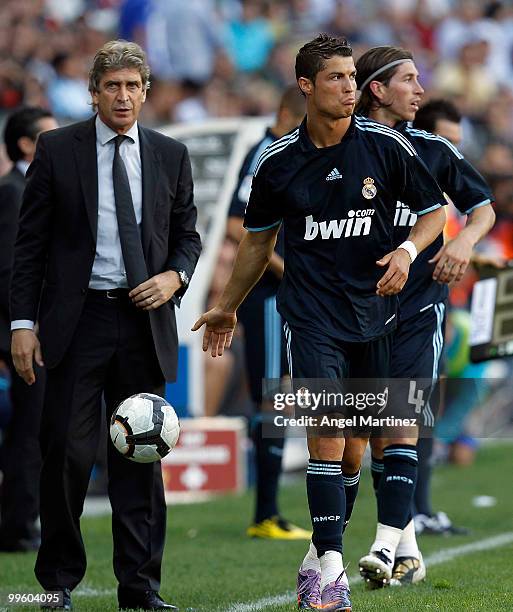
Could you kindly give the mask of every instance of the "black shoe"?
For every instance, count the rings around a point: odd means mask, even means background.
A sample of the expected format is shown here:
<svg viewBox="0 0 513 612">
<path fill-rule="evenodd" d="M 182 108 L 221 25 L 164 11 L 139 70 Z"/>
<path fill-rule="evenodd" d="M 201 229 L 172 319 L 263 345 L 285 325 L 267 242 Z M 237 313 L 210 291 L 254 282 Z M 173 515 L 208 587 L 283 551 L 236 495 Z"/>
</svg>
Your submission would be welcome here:
<svg viewBox="0 0 513 612">
<path fill-rule="evenodd" d="M 146 590 L 148 591 L 137 590 L 119 586 L 118 589 L 118 604 L 120 610 L 134 610 L 138 609 L 147 610 L 179 610 L 179 608 L 171 604 L 165 602 L 156 591 Z"/>
<path fill-rule="evenodd" d="M 62 592 L 62 604 L 58 604 L 49 602 L 49 603 L 41 605 L 41 610 L 58 610 L 62 609 L 67 610 L 71 610 L 73 609 L 71 597 L 71 593 L 70 588 L 56 587 L 45 591 L 48 593 Z"/>
<path fill-rule="evenodd" d="M 4 553 L 27 552 L 33 552 L 38 550 L 40 546 L 41 542 L 40 537 L 34 537 L 32 538 L 22 538 L 15 540 L 10 540 L 0 539 L 0 552 Z"/>
<path fill-rule="evenodd" d="M 470 532 L 467 528 L 455 526 L 448 517 L 445 512 L 437 512 L 431 515 L 419 514 L 415 515 L 414 522 L 416 535 L 441 535 L 445 536 L 458 535 L 468 535 Z"/>
</svg>

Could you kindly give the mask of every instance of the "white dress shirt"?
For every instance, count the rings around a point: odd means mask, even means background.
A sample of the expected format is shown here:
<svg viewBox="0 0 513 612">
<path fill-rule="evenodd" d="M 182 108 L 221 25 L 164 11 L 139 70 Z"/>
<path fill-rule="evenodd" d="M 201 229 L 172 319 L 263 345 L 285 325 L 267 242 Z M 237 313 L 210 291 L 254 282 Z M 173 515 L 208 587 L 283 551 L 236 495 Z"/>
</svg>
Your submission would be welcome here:
<svg viewBox="0 0 513 612">
<path fill-rule="evenodd" d="M 120 242 L 115 205 L 112 170 L 115 145 L 112 139 L 118 135 L 96 116 L 96 142 L 98 177 L 98 216 L 96 250 L 89 286 L 92 289 L 103 290 L 128 287 Z M 120 144 L 120 154 L 126 167 L 131 191 L 136 220 L 140 229 L 142 218 L 142 176 L 138 128 L 136 122 L 126 134 L 127 138 Z M 11 322 L 11 330 L 18 329 L 33 329 L 35 322 L 27 320 L 16 320 Z"/>
<path fill-rule="evenodd" d="M 89 288 L 103 290 L 128 287 L 122 254 L 116 213 L 112 173 L 112 168 L 115 146 L 113 139 L 118 135 L 97 117 L 96 122 L 96 143 L 98 170 L 98 218 L 96 252 L 92 270 Z M 120 153 L 127 171 L 137 224 L 141 227 L 142 213 L 142 182 L 140 150 L 137 121 L 126 134 L 129 138 L 125 139 L 120 146 Z"/>
<path fill-rule="evenodd" d="M 18 160 L 15 165 L 19 172 L 24 176 L 26 176 L 26 174 L 30 165 L 31 164 L 27 161 L 23 160 Z"/>
</svg>

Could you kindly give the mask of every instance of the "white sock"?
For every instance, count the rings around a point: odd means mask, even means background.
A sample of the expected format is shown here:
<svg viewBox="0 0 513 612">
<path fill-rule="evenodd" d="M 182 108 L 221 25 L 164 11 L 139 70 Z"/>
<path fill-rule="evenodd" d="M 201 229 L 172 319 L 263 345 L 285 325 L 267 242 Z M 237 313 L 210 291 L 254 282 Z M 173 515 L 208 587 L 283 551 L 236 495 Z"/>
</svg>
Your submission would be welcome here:
<svg viewBox="0 0 513 612">
<path fill-rule="evenodd" d="M 401 538 L 403 530 L 382 524 L 378 522 L 375 540 L 371 547 L 370 551 L 382 551 L 391 560 L 391 564 L 393 565 L 397 547 Z"/>
<path fill-rule="evenodd" d="M 314 570 L 320 572 L 320 562 L 317 553 L 316 547 L 310 541 L 310 545 L 307 553 L 301 565 L 301 569 L 306 571 L 307 570 Z"/>
<path fill-rule="evenodd" d="M 403 530 L 400 541 L 395 552 L 395 557 L 412 557 L 419 558 L 419 548 L 416 539 L 414 521 L 412 519 Z"/>
<path fill-rule="evenodd" d="M 328 551 L 320 557 L 321 577 L 321 592 L 326 585 L 338 579 L 341 574 L 344 573 L 341 581 L 347 585 L 347 577 L 344 571 L 342 556 L 342 554 L 336 551 Z"/>
</svg>

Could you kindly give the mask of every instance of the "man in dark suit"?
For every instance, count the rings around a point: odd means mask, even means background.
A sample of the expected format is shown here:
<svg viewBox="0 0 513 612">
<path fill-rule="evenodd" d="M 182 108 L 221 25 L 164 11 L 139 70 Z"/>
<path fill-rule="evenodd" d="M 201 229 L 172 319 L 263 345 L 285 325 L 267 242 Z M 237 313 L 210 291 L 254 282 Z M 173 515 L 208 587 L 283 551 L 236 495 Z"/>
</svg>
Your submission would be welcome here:
<svg viewBox="0 0 513 612">
<path fill-rule="evenodd" d="M 11 295 L 12 354 L 17 369 L 29 385 L 34 381 L 33 361 L 44 361 L 47 369 L 47 384 L 41 430 L 43 465 L 41 475 L 41 517 L 42 541 L 34 571 L 44 589 L 63 591 L 64 607 L 71 608 L 71 592 L 84 577 L 86 561 L 79 521 L 99 438 L 102 392 L 109 416 L 121 400 L 137 392 L 162 393 L 164 380 L 175 380 L 178 347 L 174 308 L 188 285 L 202 247 L 197 232 L 190 163 L 185 145 L 136 124 L 149 84 L 149 69 L 142 49 L 134 43 L 111 41 L 97 51 L 90 74 L 89 88 L 97 115 L 91 119 L 44 135 L 39 141 L 24 197 L 17 243 Z M 158 596 L 166 521 L 166 510 L 160 464 L 139 464 L 128 461 L 108 443 L 109 495 L 113 514 L 114 570 L 118 583 L 118 604 L 123 609 L 175 609 Z M 29 327 L 38 315 L 41 343 Z"/>
<path fill-rule="evenodd" d="M 39 511 L 39 475 L 41 464 L 39 444 L 39 429 L 43 400 L 45 375 L 43 368 L 38 368 L 36 383 L 29 387 L 16 372 L 10 354 L 9 290 L 14 256 L 14 247 L 23 192 L 26 183 L 25 174 L 33 159 L 39 134 L 57 127 L 57 123 L 49 111 L 36 107 L 26 107 L 12 113 L 7 119 L 4 131 L 4 141 L 7 153 L 13 164 L 12 169 L 0 179 L 0 361 L 5 363 L 10 373 L 11 382 L 10 393 L 12 415 L 5 433 L 5 439 L 1 449 L 1 467 L 3 478 L 0 499 L 0 552 L 19 552 L 37 550 L 40 541 L 39 530 L 35 524 Z"/>
</svg>

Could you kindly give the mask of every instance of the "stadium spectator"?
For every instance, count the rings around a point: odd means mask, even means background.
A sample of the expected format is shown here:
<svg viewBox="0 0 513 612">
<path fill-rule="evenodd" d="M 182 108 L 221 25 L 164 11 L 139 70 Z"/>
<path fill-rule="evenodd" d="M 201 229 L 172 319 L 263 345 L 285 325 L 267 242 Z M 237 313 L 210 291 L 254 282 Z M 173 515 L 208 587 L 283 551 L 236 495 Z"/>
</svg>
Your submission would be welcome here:
<svg viewBox="0 0 513 612">
<path fill-rule="evenodd" d="M 48 96 L 51 107 L 55 115 L 64 119 L 73 120 L 77 120 L 84 119 L 90 116 L 92 112 L 91 106 L 87 103 L 88 96 L 87 83 L 82 64 L 82 59 L 76 55 L 64 54 L 59 54 L 53 61 L 53 65 L 56 75 L 51 81 L 48 86 Z"/>
<path fill-rule="evenodd" d="M 40 542 L 40 533 L 36 524 L 39 514 L 39 474 L 41 466 L 41 456 L 39 444 L 39 432 L 43 402 L 45 379 L 44 369 L 36 366 L 37 378 L 35 385 L 28 386 L 16 372 L 10 353 L 10 335 L 9 291 L 20 207 L 26 181 L 25 175 L 35 153 L 37 139 L 42 132 L 57 128 L 57 123 L 49 111 L 35 107 L 27 107 L 10 114 L 3 133 L 6 149 L 13 166 L 9 173 L 0 179 L 0 362 L 4 363 L 9 373 L 12 415 L 5 433 L 5 438 L 1 449 L 3 478 L 0 496 L 0 552 L 13 552 L 37 550 Z"/>
<path fill-rule="evenodd" d="M 101 398 L 104 393 L 108 419 L 122 399 L 139 392 L 163 393 L 164 381 L 176 379 L 178 345 L 173 302 L 178 304 L 194 271 L 201 247 L 195 227 L 196 211 L 193 200 L 191 170 L 186 148 L 182 144 L 140 126 L 137 121 L 149 82 L 149 70 L 143 50 L 133 42 L 110 41 L 97 52 L 90 71 L 89 90 L 97 114 L 89 120 L 40 136 L 25 192 L 17 241 L 11 295 L 12 354 L 16 370 L 29 385 L 35 382 L 33 362 L 47 365 L 47 382 L 41 426 L 41 543 L 34 571 L 45 591 L 62 591 L 65 609 L 72 609 L 71 592 L 85 575 L 86 557 L 80 530 L 80 518 L 101 430 Z M 166 509 L 160 463 L 144 464 L 129 462 L 110 443 L 108 447 L 109 497 L 111 502 L 115 573 L 118 583 L 119 608 L 173 609 L 158 596 L 166 523 Z M 40 322 L 40 342 L 33 330 L 36 313 Z M 173 185 L 172 189 L 159 189 L 159 185 Z"/>
<path fill-rule="evenodd" d="M 205 83 L 213 76 L 218 56 L 223 53 L 223 45 L 220 27 L 212 0 L 155 0 L 147 22 L 146 42 L 149 60 L 157 77 L 165 80 L 180 81 L 187 79 L 197 83 Z"/>
<path fill-rule="evenodd" d="M 0 7 L 0 108 L 11 109 L 22 103 L 48 107 L 48 87 L 54 77 L 53 62 L 57 56 L 70 52 L 88 62 L 94 51 L 114 34 L 117 19 L 120 34 L 145 42 L 157 77 L 181 97 L 180 84 L 185 78 L 204 86 L 198 98 L 210 117 L 268 113 L 270 105 L 262 103 L 261 89 L 270 92 L 274 101 L 287 83 L 295 52 L 304 38 L 322 29 L 330 29 L 351 39 L 357 55 L 370 46 L 399 43 L 414 51 L 428 96 L 444 94 L 433 86 L 433 71 L 457 70 L 456 90 L 449 77 L 445 90 L 465 110 L 465 95 L 470 86 L 460 83 L 466 74 L 457 60 L 458 49 L 469 40 L 484 40 L 480 47 L 479 73 L 484 66 L 493 91 L 499 86 L 498 94 L 491 100 L 486 87 L 470 87 L 479 100 L 470 120 L 465 120 L 463 150 L 474 160 L 479 159 L 489 128 L 494 132 L 493 140 L 500 131 L 511 141 L 513 130 L 513 118 L 511 114 L 511 75 L 513 71 L 513 9 L 505 2 L 481 3 L 474 0 L 463 0 L 453 4 L 447 0 L 420 2 L 413 0 L 393 0 L 359 3 L 354 0 L 281 0 L 274 2 L 251 0 L 255 11 L 268 25 L 272 37 L 264 63 L 257 74 L 234 69 L 224 46 L 224 36 L 230 23 L 240 23 L 243 7 L 239 0 L 189 0 L 132 0 L 104 2 L 23 2 L 5 0 Z M 144 115 L 174 121 L 174 102 L 170 103 L 169 113 L 162 113 L 160 96 L 148 97 Z M 244 50 L 251 60 L 259 55 L 260 43 L 253 48 L 250 40 Z M 247 76 L 257 85 L 249 90 Z M 160 108 L 152 112 L 153 102 Z"/>
<path fill-rule="evenodd" d="M 459 106 L 463 113 L 472 117 L 477 117 L 485 111 L 487 106 L 498 92 L 498 82 L 492 73 L 488 69 L 486 65 L 489 49 L 489 43 L 477 34 L 479 33 L 467 32 L 459 41 L 458 53 L 454 60 L 442 61 L 435 70 L 433 80 L 436 85 L 436 90 L 443 96 L 457 100 Z"/>
<path fill-rule="evenodd" d="M 205 120 L 209 117 L 209 113 L 206 107 L 204 99 L 202 96 L 203 89 L 203 85 L 190 80 L 185 80 L 181 82 L 180 93 L 180 100 L 175 104 L 173 115 L 173 121 L 180 123 L 185 123 Z"/>
<path fill-rule="evenodd" d="M 264 17 L 261 4 L 258 0 L 242 0 L 242 14 L 240 19 L 231 20 L 226 24 L 225 37 L 225 42 L 228 53 L 236 68 L 242 72 L 251 72 L 260 70 L 265 64 L 274 43 L 274 34 L 269 21 Z"/>
<path fill-rule="evenodd" d="M 151 8 L 151 4 L 152 0 L 123 0 L 120 5 L 119 18 L 119 32 L 120 38 L 136 42 L 142 46 L 146 46 L 146 27 L 148 18 Z"/>
</svg>

